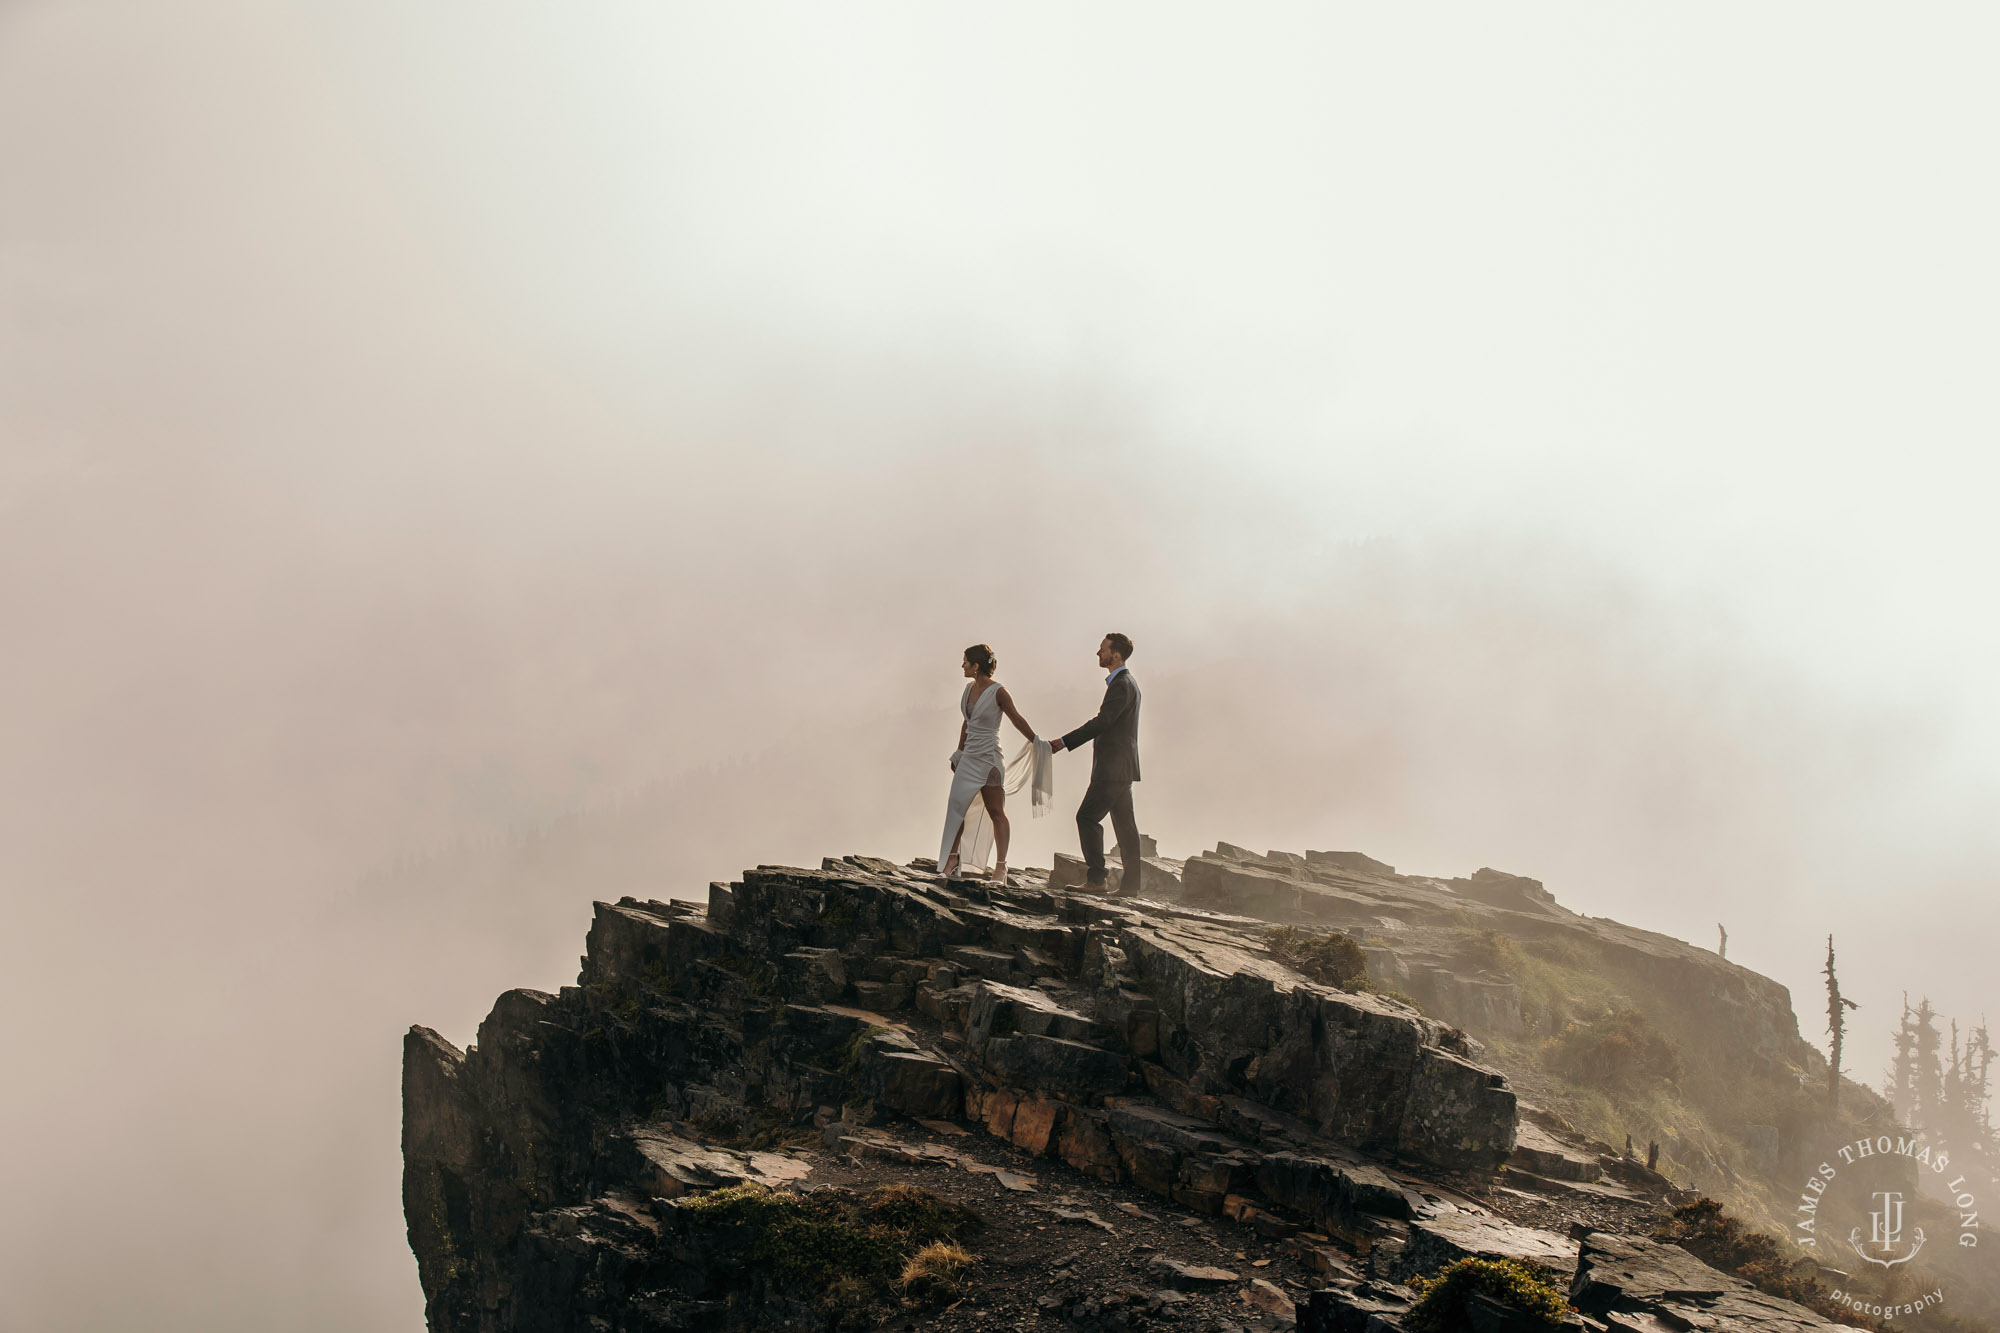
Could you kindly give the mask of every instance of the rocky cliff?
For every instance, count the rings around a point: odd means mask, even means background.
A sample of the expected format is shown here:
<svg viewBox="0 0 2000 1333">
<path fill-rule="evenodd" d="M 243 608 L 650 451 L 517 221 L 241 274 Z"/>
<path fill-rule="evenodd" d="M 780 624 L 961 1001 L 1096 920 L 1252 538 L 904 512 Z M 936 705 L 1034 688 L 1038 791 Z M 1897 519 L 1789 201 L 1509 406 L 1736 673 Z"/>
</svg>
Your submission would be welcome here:
<svg viewBox="0 0 2000 1333">
<path fill-rule="evenodd" d="M 1314 982 L 1273 952 L 1273 921 L 1327 922 L 1381 937 L 1505 922 L 1510 931 L 1579 934 L 1678 987 L 1699 969 L 1702 1002 L 1774 1059 L 1799 1040 L 1781 987 L 1734 967 L 1708 968 L 1685 945 L 1563 912 L 1533 882 L 1485 872 L 1465 881 L 1413 880 L 1356 854 L 1256 855 L 1226 845 L 1186 863 L 1149 863 L 1145 897 L 1106 899 L 1029 871 L 1002 888 L 941 879 L 930 866 L 848 856 L 813 869 L 761 867 L 695 901 L 598 903 L 576 987 L 502 995 L 466 1051 L 415 1027 L 404 1047 L 404 1203 L 432 1330 L 826 1328 L 893 1317 L 912 1327 L 974 1327 L 1012 1312 L 1096 1327 L 1289 1325 L 1395 1328 L 1412 1294 L 1400 1282 L 1466 1254 L 1519 1258 L 1582 1283 L 1591 1267 L 1569 1230 L 1640 1228 L 1658 1208 L 1666 1181 L 1583 1140 L 1551 1116 L 1524 1122 L 1514 1091 L 1465 1031 L 1398 999 Z M 1416 946 L 1375 958 L 1435 1013 L 1524 1022 L 1502 979 L 1461 986 Z M 923 1273 L 881 1285 L 928 1237 L 980 1275 L 940 1287 Z M 874 1275 L 875 1287 L 839 1270 L 842 1254 Z M 953 1217 L 985 1228 L 969 1250 Z"/>
</svg>

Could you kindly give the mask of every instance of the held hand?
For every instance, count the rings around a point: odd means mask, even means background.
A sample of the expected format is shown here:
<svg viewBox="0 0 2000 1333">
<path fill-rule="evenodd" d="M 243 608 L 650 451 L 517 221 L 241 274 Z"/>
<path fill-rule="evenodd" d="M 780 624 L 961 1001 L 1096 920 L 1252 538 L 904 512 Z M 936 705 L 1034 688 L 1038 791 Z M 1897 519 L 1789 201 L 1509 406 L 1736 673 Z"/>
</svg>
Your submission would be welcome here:
<svg viewBox="0 0 2000 1333">
<path fill-rule="evenodd" d="M 1064 748 L 1064 743 L 1060 737 L 1050 742 L 1051 752 L 1061 752 Z"/>
</svg>

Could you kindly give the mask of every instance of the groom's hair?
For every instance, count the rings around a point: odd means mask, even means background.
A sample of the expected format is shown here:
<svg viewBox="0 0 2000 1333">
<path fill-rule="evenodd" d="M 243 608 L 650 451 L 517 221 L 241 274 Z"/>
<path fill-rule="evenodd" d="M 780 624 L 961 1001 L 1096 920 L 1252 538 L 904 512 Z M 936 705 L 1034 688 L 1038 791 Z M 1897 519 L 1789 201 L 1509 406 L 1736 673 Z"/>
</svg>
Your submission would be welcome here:
<svg viewBox="0 0 2000 1333">
<path fill-rule="evenodd" d="M 1111 632 L 1104 636 L 1112 649 L 1125 661 L 1129 661 L 1133 652 L 1133 644 L 1129 637 L 1121 633 Z"/>
</svg>

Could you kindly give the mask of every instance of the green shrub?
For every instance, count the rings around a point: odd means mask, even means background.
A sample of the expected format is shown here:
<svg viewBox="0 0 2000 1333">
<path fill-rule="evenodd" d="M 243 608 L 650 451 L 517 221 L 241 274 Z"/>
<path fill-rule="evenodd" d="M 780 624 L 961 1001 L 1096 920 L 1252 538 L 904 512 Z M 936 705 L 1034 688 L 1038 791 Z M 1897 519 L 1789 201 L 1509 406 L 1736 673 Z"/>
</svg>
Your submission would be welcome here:
<svg viewBox="0 0 2000 1333">
<path fill-rule="evenodd" d="M 1557 1072 L 1582 1083 L 1598 1087 L 1632 1087 L 1651 1083 L 1679 1081 L 1683 1068 L 1677 1044 L 1654 1028 L 1643 1012 L 1627 1007 L 1617 1007 L 1591 1021 L 1573 1022 L 1544 1045 L 1544 1061 Z"/>
<path fill-rule="evenodd" d="M 1492 1260 L 1468 1257 L 1451 1263 L 1430 1278 L 1417 1277 L 1411 1285 L 1420 1298 L 1404 1321 L 1411 1333 L 1454 1333 L 1468 1325 L 1467 1304 L 1473 1293 L 1480 1293 L 1521 1313 L 1530 1325 L 1538 1323 L 1549 1329 L 1558 1329 L 1569 1308 L 1563 1292 L 1549 1276 L 1534 1266 L 1515 1260 Z"/>
<path fill-rule="evenodd" d="M 1366 956 L 1353 936 L 1338 931 L 1314 932 L 1294 926 L 1277 926 L 1264 931 L 1264 939 L 1274 958 L 1315 981 L 1349 991 L 1368 991 Z"/>
<path fill-rule="evenodd" d="M 1599 965 L 1598 961 L 1572 940 L 1558 935 L 1529 941 L 1523 946 L 1528 952 L 1541 959 L 1561 967 L 1578 971 L 1590 970 Z"/>
<path fill-rule="evenodd" d="M 623 987 L 615 983 L 593 983 L 585 988 L 585 992 L 594 1010 L 613 1014 L 628 1022 L 636 1020 L 642 1009 L 636 997 Z"/>
<path fill-rule="evenodd" d="M 1873 1326 L 1849 1308 L 1833 1301 L 1827 1289 L 1817 1281 L 1817 1264 L 1807 1257 L 1788 1255 L 1777 1237 L 1745 1228 L 1738 1219 L 1725 1213 L 1719 1202 L 1705 1197 L 1675 1209 L 1656 1229 L 1653 1238 L 1676 1244 L 1715 1268 L 1740 1276 L 1765 1293 L 1801 1304 L 1830 1320 Z"/>
<path fill-rule="evenodd" d="M 863 1214 L 870 1229 L 899 1239 L 910 1245 L 920 1246 L 941 1240 L 954 1240 L 977 1220 L 970 1211 L 911 1184 L 899 1182 L 877 1188 L 864 1201 Z"/>
<path fill-rule="evenodd" d="M 856 1315 L 893 1294 L 910 1259 L 937 1242 L 954 1242 L 980 1221 L 971 1211 L 908 1184 L 887 1185 L 862 1196 L 831 1188 L 798 1193 L 745 1183 L 681 1203 L 680 1208 L 698 1227 L 715 1231 L 739 1228 L 748 1233 L 747 1257 L 778 1285 L 815 1295 L 824 1308 L 841 1316 Z"/>
<path fill-rule="evenodd" d="M 1511 938 L 1495 930 L 1488 929 L 1467 937 L 1460 944 L 1456 952 L 1460 959 L 1478 968 L 1512 974 L 1518 967 L 1521 960 L 1518 946 Z"/>
</svg>

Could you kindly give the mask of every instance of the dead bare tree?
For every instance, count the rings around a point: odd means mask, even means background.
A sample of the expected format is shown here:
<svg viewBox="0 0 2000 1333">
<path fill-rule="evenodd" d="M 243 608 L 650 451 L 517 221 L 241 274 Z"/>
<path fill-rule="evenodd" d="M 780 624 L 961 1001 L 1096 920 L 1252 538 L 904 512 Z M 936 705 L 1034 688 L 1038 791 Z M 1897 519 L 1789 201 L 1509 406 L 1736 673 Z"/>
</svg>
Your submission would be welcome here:
<svg viewBox="0 0 2000 1333">
<path fill-rule="evenodd" d="M 1831 1035 L 1829 1082 L 1829 1112 L 1837 1111 L 1845 1030 L 1845 1013 L 1860 1007 L 1857 1003 L 1843 996 L 1838 985 L 1833 937 L 1829 935 L 1825 973 L 1828 997 L 1829 1031 Z"/>
</svg>

